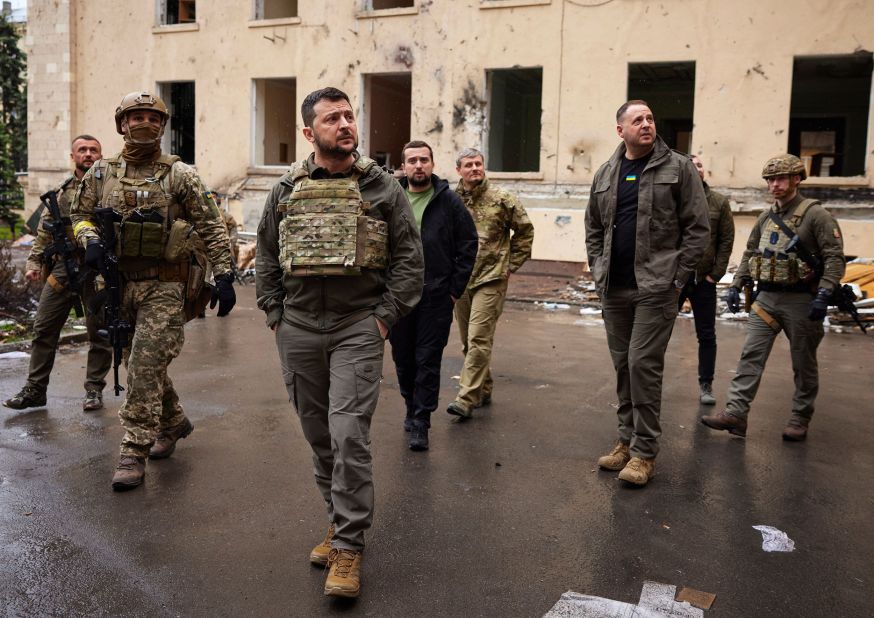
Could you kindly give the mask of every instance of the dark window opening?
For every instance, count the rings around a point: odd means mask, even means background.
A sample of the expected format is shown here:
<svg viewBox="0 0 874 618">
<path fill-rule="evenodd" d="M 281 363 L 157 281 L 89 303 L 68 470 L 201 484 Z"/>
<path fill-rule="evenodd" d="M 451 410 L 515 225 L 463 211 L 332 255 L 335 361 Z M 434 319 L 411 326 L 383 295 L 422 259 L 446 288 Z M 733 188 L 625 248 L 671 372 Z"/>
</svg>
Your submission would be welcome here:
<svg viewBox="0 0 874 618">
<path fill-rule="evenodd" d="M 159 0 L 159 6 L 160 16 L 159 23 L 167 25 L 177 24 L 192 23 L 196 21 L 196 0 Z"/>
<path fill-rule="evenodd" d="M 695 79 L 695 62 L 660 62 L 658 63 L 630 63 L 628 77 L 628 100 L 641 99 L 647 101 L 655 119 L 657 133 L 670 147 L 685 153 L 690 152 L 692 139 Z"/>
<path fill-rule="evenodd" d="M 401 150 L 404 144 L 410 140 L 411 92 L 412 81 L 410 73 L 365 75 L 365 103 L 364 110 L 366 115 L 367 137 L 366 146 L 370 156 L 380 164 L 395 168 L 401 167 Z"/>
<path fill-rule="evenodd" d="M 161 97 L 167 105 L 171 116 L 166 128 L 162 147 L 165 152 L 177 155 L 186 163 L 195 164 L 195 82 L 171 82 L 158 85 Z"/>
<path fill-rule="evenodd" d="M 493 171 L 516 172 L 539 172 L 540 157 L 542 77 L 542 68 L 524 69 L 504 69 L 487 71 L 489 119 L 488 132 L 487 168 Z"/>
<path fill-rule="evenodd" d="M 255 128 L 254 165 L 288 165 L 295 160 L 296 114 L 296 81 L 292 78 L 283 79 L 254 79 L 255 95 Z"/>
<path fill-rule="evenodd" d="M 794 58 L 788 146 L 788 151 L 802 158 L 811 176 L 857 176 L 865 174 L 865 164 L 873 61 L 871 51 L 857 54 Z"/>
<path fill-rule="evenodd" d="M 365 0 L 365 10 L 381 10 L 397 8 L 414 7 L 415 5 L 415 0 Z"/>
<path fill-rule="evenodd" d="M 255 19 L 259 20 L 266 19 L 274 19 L 298 17 L 298 0 L 256 0 L 255 5 Z"/>
</svg>

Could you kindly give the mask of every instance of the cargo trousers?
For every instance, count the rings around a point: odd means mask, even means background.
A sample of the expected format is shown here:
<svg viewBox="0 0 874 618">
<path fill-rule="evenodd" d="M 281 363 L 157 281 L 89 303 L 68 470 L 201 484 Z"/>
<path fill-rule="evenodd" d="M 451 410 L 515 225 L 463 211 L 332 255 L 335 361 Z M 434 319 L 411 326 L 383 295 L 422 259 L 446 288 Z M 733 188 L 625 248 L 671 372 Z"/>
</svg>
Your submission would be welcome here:
<svg viewBox="0 0 874 618">
<path fill-rule="evenodd" d="M 127 373 L 127 387 L 126 396 L 118 412 L 125 434 L 122 439 L 120 452 L 122 456 L 147 457 L 159 431 L 179 425 L 185 418 L 178 396 L 168 375 L 169 363 L 181 353 L 184 342 L 184 328 L 183 283 L 148 281 L 126 282 L 123 290 L 122 315 L 134 325 L 134 332 L 122 354 Z"/>
<path fill-rule="evenodd" d="M 678 294 L 673 289 L 657 293 L 641 293 L 635 288 L 611 288 L 602 299 L 602 311 L 609 349 L 616 373 L 618 402 L 618 427 L 619 441 L 629 446 L 631 456 L 646 459 L 655 458 L 659 450 L 658 439 L 661 435 L 660 414 L 665 351 L 669 342 L 678 311 Z"/>
<path fill-rule="evenodd" d="M 316 484 L 326 503 L 329 519 L 334 525 L 333 548 L 363 551 L 366 532 L 372 525 L 374 505 L 370 432 L 371 420 L 378 401 L 385 344 L 374 316 L 370 316 L 334 332 L 313 332 L 280 320 L 274 332 L 284 381 L 290 401 L 299 415 L 302 431 L 312 450 Z"/>
<path fill-rule="evenodd" d="M 47 282 L 42 289 L 33 328 L 33 338 L 27 385 L 35 390 L 45 393 L 48 386 L 62 329 L 68 318 L 73 305 L 72 297 L 68 289 L 57 290 Z M 105 377 L 112 363 L 111 348 L 107 340 L 98 334 L 102 321 L 102 316 L 89 311 L 88 305 L 95 292 L 93 271 L 87 271 L 82 284 L 82 301 L 85 312 L 89 347 L 84 387 L 86 391 L 93 390 L 100 392 L 105 388 Z M 56 267 L 54 273 L 59 282 L 65 283 L 66 279 L 65 271 Z"/>
<path fill-rule="evenodd" d="M 806 424 L 812 417 L 819 384 L 816 350 L 824 334 L 822 320 L 814 321 L 807 318 L 812 295 L 804 292 L 780 292 L 762 291 L 757 296 L 754 305 L 758 305 L 772 321 L 771 325 L 753 309 L 749 315 L 746 338 L 737 369 L 728 391 L 726 411 L 734 416 L 746 419 L 752 402 L 758 390 L 766 363 L 778 334 L 783 331 L 790 343 L 790 353 L 795 385 L 791 414 Z"/>
<path fill-rule="evenodd" d="M 460 388 L 455 401 L 469 411 L 478 406 L 483 398 L 490 397 L 493 389 L 493 381 L 490 371 L 490 363 L 496 328 L 504 306 L 509 281 L 505 278 L 483 284 L 472 289 L 468 287 L 455 304 L 454 311 L 463 348 L 464 362 L 460 377 Z"/>
</svg>

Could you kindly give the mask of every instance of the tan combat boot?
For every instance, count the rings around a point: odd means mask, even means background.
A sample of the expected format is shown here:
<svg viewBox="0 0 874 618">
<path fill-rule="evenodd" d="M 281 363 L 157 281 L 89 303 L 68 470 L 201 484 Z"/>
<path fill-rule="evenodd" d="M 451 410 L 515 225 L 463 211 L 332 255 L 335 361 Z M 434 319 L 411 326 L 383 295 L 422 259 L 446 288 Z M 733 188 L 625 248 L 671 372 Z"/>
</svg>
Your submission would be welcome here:
<svg viewBox="0 0 874 618">
<path fill-rule="evenodd" d="M 648 459 L 633 457 L 617 476 L 621 480 L 633 484 L 643 486 L 654 476 L 655 462 L 654 458 Z"/>
<path fill-rule="evenodd" d="M 363 553 L 352 550 L 333 548 L 329 556 L 329 572 L 325 583 L 324 594 L 328 596 L 333 596 L 354 598 L 358 596 L 360 591 L 360 567 Z"/>
<path fill-rule="evenodd" d="M 784 429 L 782 435 L 783 441 L 794 441 L 798 442 L 806 439 L 808 428 L 808 420 L 792 417 Z"/>
<path fill-rule="evenodd" d="M 163 429 L 157 435 L 156 440 L 149 453 L 149 459 L 160 459 L 169 457 L 175 451 L 176 443 L 179 439 L 186 438 L 194 429 L 193 425 L 186 416 L 182 423 L 174 427 Z"/>
<path fill-rule="evenodd" d="M 623 469 L 630 459 L 629 446 L 619 441 L 609 455 L 602 456 L 598 460 L 599 467 L 603 469 L 617 471 Z"/>
<path fill-rule="evenodd" d="M 122 455 L 112 479 L 112 488 L 116 491 L 122 491 L 132 489 L 142 484 L 145 474 L 145 458 L 126 455 Z"/>
<path fill-rule="evenodd" d="M 323 541 L 312 549 L 309 558 L 311 563 L 323 566 L 328 564 L 330 552 L 331 552 L 331 541 L 334 535 L 334 525 L 332 522 L 329 527 L 326 535 Z"/>
</svg>

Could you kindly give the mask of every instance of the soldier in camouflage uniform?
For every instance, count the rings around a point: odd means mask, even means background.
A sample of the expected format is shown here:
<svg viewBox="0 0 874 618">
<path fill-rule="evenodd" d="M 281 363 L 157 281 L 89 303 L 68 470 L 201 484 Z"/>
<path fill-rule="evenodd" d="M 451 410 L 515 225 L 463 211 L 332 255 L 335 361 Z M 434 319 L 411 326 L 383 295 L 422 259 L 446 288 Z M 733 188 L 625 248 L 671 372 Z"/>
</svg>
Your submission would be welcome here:
<svg viewBox="0 0 874 618">
<path fill-rule="evenodd" d="M 120 460 L 112 480 L 113 490 L 123 490 L 138 486 L 144 481 L 146 456 L 156 460 L 171 455 L 178 440 L 190 434 L 194 427 L 184 414 L 166 369 L 181 351 L 184 339 L 187 292 L 192 286 L 188 276 L 201 272 L 193 266 L 203 248 L 215 275 L 214 301 L 219 302 L 219 317 L 228 314 L 235 302 L 231 271 L 229 239 L 221 215 L 193 169 L 174 156 L 162 155 L 159 143 L 170 114 L 161 99 L 145 92 L 133 92 L 124 97 L 115 114 L 117 131 L 124 136 L 124 149 L 117 155 L 99 162 L 86 174 L 75 197 L 71 211 L 76 239 L 86 249 L 86 265 L 103 269 L 106 250 L 98 224 L 98 208 L 111 208 L 119 219 L 119 243 L 113 250 L 118 257 L 123 284 L 121 313 L 135 328 L 124 354 L 127 376 L 127 395 L 118 413 L 125 431 L 121 446 Z"/>
<path fill-rule="evenodd" d="M 370 159 L 357 155 L 357 124 L 347 95 L 336 88 L 326 88 L 310 93 L 302 103 L 303 136 L 314 146 L 314 153 L 291 168 L 270 191 L 258 229 L 256 264 L 257 305 L 266 312 L 268 328 L 274 329 L 285 385 L 313 454 L 315 480 L 327 507 L 329 525 L 325 539 L 311 550 L 309 560 L 316 565 L 329 567 L 324 587 L 325 595 L 356 598 L 360 592 L 360 570 L 366 534 L 373 521 L 374 496 L 369 426 L 378 401 L 385 341 L 389 330 L 420 301 L 423 283 L 423 261 L 420 237 L 411 208 L 400 185 Z"/>
<path fill-rule="evenodd" d="M 62 260 L 56 255 L 50 260 L 45 259 L 45 250 L 54 241 L 43 225 L 54 221 L 46 208 L 40 218 L 36 238 L 27 259 L 25 278 L 29 281 L 45 281 L 33 326 L 34 334 L 27 382 L 20 392 L 4 402 L 5 406 L 14 409 L 23 409 L 45 405 L 47 389 L 60 335 L 74 302 L 67 285 L 67 274 Z M 111 348 L 106 339 L 98 335 L 102 317 L 89 309 L 89 302 L 95 293 L 94 282 L 96 271 L 85 269 L 82 273 L 82 286 L 81 293 L 86 314 L 86 325 L 89 341 L 83 410 L 91 411 L 103 408 L 102 391 L 105 386 L 105 377 L 112 363 Z M 101 156 L 101 144 L 91 135 L 80 135 L 73 140 L 70 155 L 75 167 L 73 174 L 64 180 L 58 189 L 58 206 L 63 217 L 69 217 L 72 199 L 84 175 Z M 84 255 L 78 255 L 79 263 Z"/>
<path fill-rule="evenodd" d="M 833 292 L 840 282 L 845 270 L 842 236 L 837 221 L 818 201 L 804 198 L 797 189 L 806 176 L 805 166 L 797 156 L 786 154 L 769 159 L 761 172 L 776 203 L 759 217 L 751 232 L 742 260 L 728 293 L 729 309 L 735 312 L 740 308 L 740 290 L 752 281 L 756 281 L 758 291 L 749 316 L 746 339 L 736 373 L 729 388 L 725 411 L 700 418 L 704 425 L 742 437 L 746 436 L 748 412 L 759 386 L 766 363 L 777 335 L 783 330 L 790 343 L 790 353 L 796 386 L 789 420 L 783 431 L 783 439 L 789 441 L 805 441 L 819 385 L 816 351 L 823 336 L 823 322 Z M 798 244 L 821 262 L 821 273 L 815 270 L 798 255 Z M 788 235 L 778 222 L 782 223 L 793 236 Z"/>
<path fill-rule="evenodd" d="M 464 293 L 454 307 L 465 358 L 460 378 L 460 388 L 455 400 L 447 408 L 447 412 L 463 420 L 471 418 L 473 409 L 491 403 L 493 383 L 489 365 L 497 322 L 502 312 L 510 274 L 516 271 L 530 258 L 534 236 L 534 228 L 519 200 L 506 190 L 491 186 L 485 175 L 483 154 L 475 149 L 469 148 L 462 151 L 456 161 L 457 173 L 462 177 L 456 189 L 474 220 L 479 238 L 478 250 L 473 270 Z"/>
</svg>

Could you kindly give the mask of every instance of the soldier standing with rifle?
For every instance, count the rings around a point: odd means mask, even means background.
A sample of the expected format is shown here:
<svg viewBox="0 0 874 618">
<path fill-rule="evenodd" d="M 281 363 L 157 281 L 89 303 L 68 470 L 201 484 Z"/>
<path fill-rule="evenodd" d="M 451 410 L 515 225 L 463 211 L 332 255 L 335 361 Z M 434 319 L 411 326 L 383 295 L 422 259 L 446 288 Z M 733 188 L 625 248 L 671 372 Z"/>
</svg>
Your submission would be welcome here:
<svg viewBox="0 0 874 618">
<path fill-rule="evenodd" d="M 202 298 L 203 275 L 207 260 L 212 265 L 216 283 L 212 299 L 219 304 L 218 316 L 227 315 L 235 303 L 228 236 L 219 211 L 194 170 L 174 156 L 161 153 L 160 141 L 170 115 L 163 100 L 147 92 L 133 92 L 123 98 L 115 113 L 116 130 L 124 137 L 124 149 L 116 156 L 100 161 L 86 174 L 72 204 L 72 219 L 77 240 L 86 250 L 85 263 L 101 270 L 107 285 L 106 332 L 114 344 L 116 365 L 122 348 L 127 370 L 127 395 L 118 413 L 125 431 L 121 446 L 120 459 L 111 483 L 114 490 L 132 489 L 144 482 L 146 457 L 157 459 L 169 457 L 175 450 L 176 442 L 190 434 L 194 427 L 185 415 L 166 369 L 180 352 L 184 341 L 184 323 L 201 309 L 194 302 Z"/>
<path fill-rule="evenodd" d="M 83 303 L 87 307 L 94 294 L 95 271 L 81 267 L 84 252 L 74 246 L 70 218 L 70 208 L 73 197 L 85 174 L 101 156 L 101 143 L 90 135 L 79 135 L 72 142 L 70 157 L 75 166 L 74 173 L 64 180 L 58 188 L 42 196 L 44 205 L 52 205 L 43 211 L 34 243 L 27 259 L 25 278 L 29 281 L 45 281 L 33 327 L 34 335 L 27 382 L 20 392 L 3 403 L 7 407 L 17 410 L 47 405 L 46 393 L 61 332 L 71 310 L 75 306 L 77 318 L 83 315 Z M 99 312 L 86 311 L 86 325 L 89 341 L 83 410 L 91 411 L 103 408 L 102 393 L 111 361 L 111 350 L 107 341 L 98 334 L 101 320 Z"/>
<path fill-rule="evenodd" d="M 741 287 L 749 289 L 752 281 L 757 282 L 758 294 L 751 306 L 746 339 L 736 373 L 729 388 L 726 410 L 700 418 L 704 425 L 742 437 L 746 436 L 748 412 L 759 386 L 766 363 L 777 335 L 783 331 L 789 340 L 791 357 L 796 386 L 790 419 L 783 432 L 783 440 L 802 441 L 806 438 L 819 385 L 816 351 L 823 336 L 823 323 L 829 304 L 844 303 L 840 281 L 846 271 L 841 231 L 835 219 L 818 201 L 804 198 L 797 189 L 806 176 L 804 165 L 797 156 L 786 154 L 769 159 L 761 172 L 775 204 L 761 215 L 752 229 L 743 257 L 727 296 L 729 309 L 736 313 L 739 309 Z"/>
</svg>

